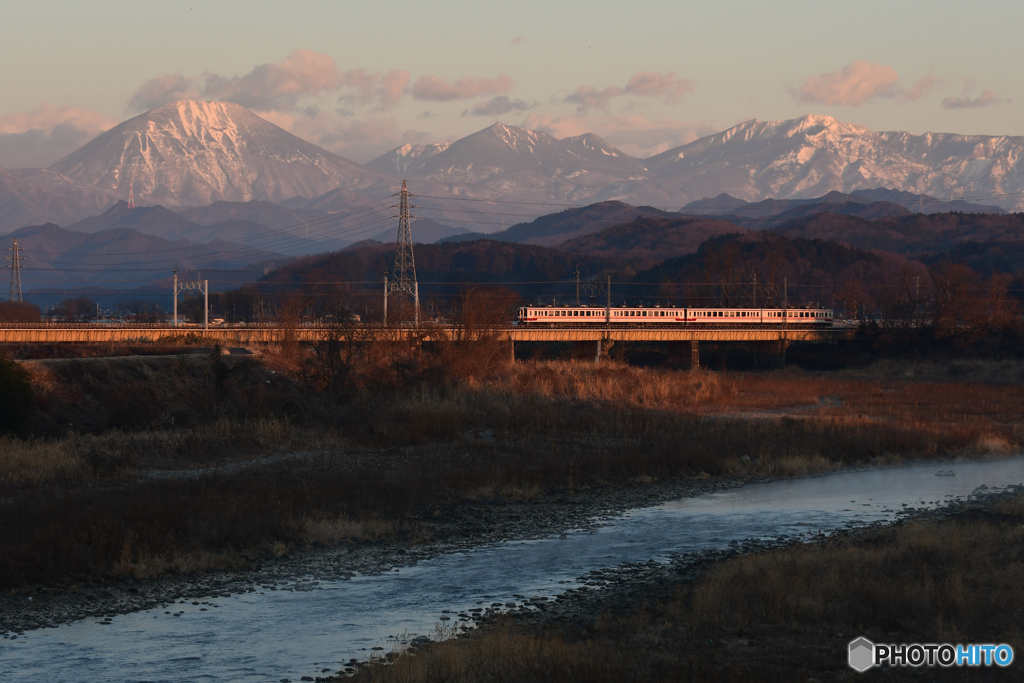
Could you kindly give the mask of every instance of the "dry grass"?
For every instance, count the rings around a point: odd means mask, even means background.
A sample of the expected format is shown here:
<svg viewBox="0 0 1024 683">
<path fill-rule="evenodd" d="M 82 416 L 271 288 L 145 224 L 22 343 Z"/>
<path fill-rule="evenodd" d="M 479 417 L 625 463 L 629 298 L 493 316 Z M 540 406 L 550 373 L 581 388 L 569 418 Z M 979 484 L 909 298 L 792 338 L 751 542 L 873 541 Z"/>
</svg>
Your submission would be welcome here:
<svg viewBox="0 0 1024 683">
<path fill-rule="evenodd" d="M 1016 359 L 990 360 L 969 358 L 942 362 L 917 361 L 886 359 L 876 361 L 866 368 L 855 370 L 843 370 L 836 373 L 838 378 L 862 381 L 960 383 L 1024 384 L 1024 360 Z"/>
<path fill-rule="evenodd" d="M 752 628 L 767 624 L 841 624 L 872 632 L 881 640 L 890 631 L 927 638 L 932 642 L 956 642 L 987 637 L 995 639 L 1024 635 L 1020 625 L 1024 612 L 1024 596 L 1018 588 L 1024 580 L 1024 565 L 1020 554 L 1024 533 L 1020 526 L 979 521 L 942 524 L 918 523 L 849 544 L 828 544 L 770 552 L 737 559 L 716 568 L 696 586 L 689 609 L 689 622 L 695 627 Z"/>
<path fill-rule="evenodd" d="M 154 571 L 232 563 L 245 554 L 378 537 L 420 533 L 396 522 L 462 501 L 529 500 L 551 493 L 577 494 L 592 487 L 644 483 L 680 476 L 799 476 L 864 464 L 898 464 L 902 459 L 1007 453 L 1024 443 L 1024 389 L 1016 386 L 966 383 L 954 386 L 842 379 L 799 372 L 739 375 L 639 369 L 616 363 L 547 362 L 488 365 L 480 376 L 426 379 L 414 373 L 396 387 L 397 370 L 378 387 L 336 401 L 304 383 L 301 358 L 276 356 L 234 363 L 215 355 L 188 359 L 124 359 L 53 362 L 35 373 L 42 422 L 64 426 L 41 439 L 0 441 L 0 525 L 16 532 L 0 536 L 0 585 L 17 584 L 29 576 L 48 582 L 83 573 Z M 243 468 L 234 464 L 297 451 L 322 453 L 322 463 L 314 458 Z M 147 470 L 208 470 L 206 478 L 145 477 Z M 394 362 L 416 360 L 406 348 Z M 384 377 L 379 361 L 372 376 Z"/>
<path fill-rule="evenodd" d="M 394 537 L 400 525 L 393 520 L 385 520 L 377 518 L 371 518 L 354 520 L 346 516 L 340 516 L 331 518 L 306 518 L 301 520 L 301 538 L 308 543 L 323 545 L 336 545 L 343 541 L 359 540 L 360 541 L 375 540 Z"/>
<path fill-rule="evenodd" d="M 488 384 L 492 390 L 519 394 L 529 394 L 549 399 L 569 399 L 608 402 L 621 406 L 632 406 L 652 408 L 694 409 L 715 401 L 723 388 L 718 375 L 705 371 L 685 372 L 639 368 L 613 362 L 599 364 L 581 361 L 541 361 L 528 363 L 519 363 L 494 377 Z"/>
<path fill-rule="evenodd" d="M 57 442 L 37 440 L 25 441 L 11 437 L 0 437 L 0 486 L 38 486 L 45 483 L 81 481 L 86 478 L 89 469 L 74 440 L 70 439 Z"/>
<path fill-rule="evenodd" d="M 987 513 L 956 521 L 921 523 L 879 531 L 852 541 L 840 540 L 812 546 L 796 546 L 717 563 L 691 584 L 683 580 L 666 588 L 670 598 L 647 599 L 630 610 L 606 613 L 583 629 L 559 630 L 547 626 L 530 630 L 505 624 L 465 638 L 438 643 L 423 652 L 398 657 L 392 664 L 371 666 L 357 674 L 356 681 L 411 683 L 544 680 L 575 681 L 793 681 L 842 679 L 851 675 L 845 660 L 846 644 L 860 634 L 876 642 L 1006 642 L 1019 652 L 1024 643 L 1024 593 L 1018 589 L 1023 579 L 1024 495 Z M 992 670 L 888 669 L 887 680 L 918 680 L 923 672 L 931 680 L 994 680 Z"/>
</svg>

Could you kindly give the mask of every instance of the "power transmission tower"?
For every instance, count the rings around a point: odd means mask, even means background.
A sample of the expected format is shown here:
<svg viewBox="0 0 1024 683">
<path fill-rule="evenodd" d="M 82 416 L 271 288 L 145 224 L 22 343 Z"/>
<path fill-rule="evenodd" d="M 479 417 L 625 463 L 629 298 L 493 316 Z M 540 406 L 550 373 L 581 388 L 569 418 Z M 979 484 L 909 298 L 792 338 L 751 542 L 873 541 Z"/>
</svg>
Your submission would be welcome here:
<svg viewBox="0 0 1024 683">
<path fill-rule="evenodd" d="M 133 188 L 133 182 L 134 181 L 130 180 L 130 185 L 128 201 L 128 209 L 135 209 L 135 202 Z"/>
<path fill-rule="evenodd" d="M 12 247 L 7 250 L 13 253 L 7 260 L 11 261 L 11 277 L 9 297 L 10 301 L 22 302 L 22 291 L 20 271 L 20 266 L 25 257 L 21 256 L 21 250 L 15 238 Z"/>
<path fill-rule="evenodd" d="M 415 195 L 410 195 L 407 189 L 406 181 L 403 180 L 399 204 L 399 214 L 393 217 L 399 218 L 399 226 L 393 271 L 393 280 L 389 282 L 388 277 L 384 278 L 384 324 L 387 325 L 387 306 L 389 293 L 405 293 L 413 298 L 415 310 L 415 323 L 418 327 L 420 315 L 420 308 L 412 242 L 408 198 Z"/>
</svg>

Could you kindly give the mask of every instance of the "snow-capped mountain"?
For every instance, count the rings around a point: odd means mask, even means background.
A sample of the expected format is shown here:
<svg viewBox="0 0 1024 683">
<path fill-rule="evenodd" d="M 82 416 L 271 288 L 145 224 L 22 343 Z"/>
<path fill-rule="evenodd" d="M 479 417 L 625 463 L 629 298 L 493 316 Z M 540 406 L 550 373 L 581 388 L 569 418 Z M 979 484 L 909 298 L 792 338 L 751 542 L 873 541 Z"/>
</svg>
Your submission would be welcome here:
<svg viewBox="0 0 1024 683">
<path fill-rule="evenodd" d="M 912 135 L 905 132 L 878 132 L 826 116 L 811 115 L 787 121 L 750 121 L 644 160 L 630 157 L 592 133 L 560 140 L 544 133 L 497 124 L 455 142 L 434 147 L 405 145 L 368 164 L 376 169 L 402 169 L 407 178 L 462 185 L 472 196 L 533 201 L 565 201 L 582 204 L 606 199 L 675 209 L 691 202 L 723 193 L 748 201 L 820 197 L 832 191 L 848 193 L 858 190 L 885 188 L 949 199 L 962 198 L 1009 208 L 1024 209 L 1024 137 L 939 134 Z"/>
<path fill-rule="evenodd" d="M 439 143 L 423 144 L 405 144 L 380 156 L 366 164 L 367 168 L 390 174 L 405 175 L 421 175 L 427 161 L 432 157 L 446 150 L 452 143 L 448 141 Z"/>
<path fill-rule="evenodd" d="M 236 202 L 259 200 L 281 202 L 288 208 L 327 213 L 369 211 L 367 201 L 385 202 L 374 215 L 383 221 L 391 215 L 386 200 L 405 178 L 416 195 L 417 217 L 480 232 L 493 232 L 526 219 L 550 213 L 560 204 L 584 205 L 607 200 L 671 210 L 723 193 L 748 202 L 819 197 L 829 193 L 881 188 L 1024 210 L 1024 137 L 878 132 L 823 115 L 783 121 L 750 121 L 647 159 L 630 157 L 593 133 L 559 140 L 546 133 L 497 124 L 453 142 L 400 146 L 363 167 L 302 140 L 235 104 L 184 100 L 167 105 L 120 124 L 46 170 L 20 170 L 0 177 L 0 227 L 14 227 L 44 220 L 64 221 L 98 213 L 115 198 L 127 199 L 129 182 L 133 182 L 138 205 L 203 206 L 222 200 Z M 473 201 L 451 201 L 455 199 L 519 201 L 517 207 Z"/>
<path fill-rule="evenodd" d="M 637 183 L 624 184 L 619 191 L 633 203 L 642 201 L 679 206 L 704 197 L 714 197 L 723 192 L 746 201 L 820 197 L 831 191 L 849 192 L 874 188 L 886 188 L 930 195 L 942 199 L 964 198 L 1007 208 L 1024 208 L 1024 137 L 998 136 L 971 136 L 927 133 L 917 136 L 904 132 L 874 132 L 865 127 L 841 122 L 829 116 L 809 116 L 787 121 L 748 121 L 722 132 L 644 160 L 648 168 L 658 176 L 657 189 Z"/>
<path fill-rule="evenodd" d="M 184 100 L 160 107 L 117 125 L 48 169 L 126 199 L 132 182 L 137 204 L 173 206 L 201 206 L 217 201 L 282 200 L 298 196 L 312 198 L 339 187 L 357 189 L 387 182 L 391 179 L 305 141 L 233 103 Z"/>
<path fill-rule="evenodd" d="M 596 135 L 590 134 L 559 140 L 548 134 L 498 123 L 434 151 L 410 145 L 393 150 L 367 165 L 376 169 L 404 167 L 407 177 L 443 183 L 470 186 L 473 195 L 526 200 L 582 201 L 612 183 L 627 180 L 642 181 L 650 177 L 642 162 L 623 153 Z M 402 159 L 413 159 L 403 164 Z"/>
</svg>

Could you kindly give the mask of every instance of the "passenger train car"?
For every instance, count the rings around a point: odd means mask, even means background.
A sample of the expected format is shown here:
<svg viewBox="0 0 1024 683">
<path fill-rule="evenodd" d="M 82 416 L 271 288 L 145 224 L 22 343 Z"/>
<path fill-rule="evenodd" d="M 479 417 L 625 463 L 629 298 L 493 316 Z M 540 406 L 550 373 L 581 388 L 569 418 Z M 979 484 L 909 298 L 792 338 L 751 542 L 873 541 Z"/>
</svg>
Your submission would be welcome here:
<svg viewBox="0 0 1024 683">
<path fill-rule="evenodd" d="M 806 308 L 766 309 L 756 308 L 731 308 L 711 307 L 707 308 L 615 307 L 611 308 L 580 306 L 559 307 L 555 306 L 531 306 L 519 308 L 518 319 L 520 324 L 532 326 L 657 326 L 661 325 L 712 326 L 788 325 L 807 325 L 818 326 L 831 325 L 834 321 L 832 309 Z"/>
</svg>

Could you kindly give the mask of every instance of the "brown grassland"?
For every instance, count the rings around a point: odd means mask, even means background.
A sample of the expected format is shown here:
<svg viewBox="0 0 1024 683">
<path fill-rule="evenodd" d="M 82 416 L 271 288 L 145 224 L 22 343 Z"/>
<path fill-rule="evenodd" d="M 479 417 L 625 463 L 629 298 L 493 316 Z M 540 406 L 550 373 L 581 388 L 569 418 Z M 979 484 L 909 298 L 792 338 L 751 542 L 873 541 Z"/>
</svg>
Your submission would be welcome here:
<svg viewBox="0 0 1024 683">
<path fill-rule="evenodd" d="M 354 680 L 393 683 L 556 680 L 561 681 L 736 681 L 769 682 L 851 680 L 858 675 L 846 667 L 846 644 L 860 635 L 881 643 L 1008 643 L 1019 653 L 1024 645 L 1024 550 L 1024 498 L 1018 497 L 988 510 L 976 510 L 942 521 L 921 521 L 847 538 L 742 556 L 706 567 L 694 577 L 680 577 L 662 588 L 666 598 L 641 600 L 631 612 L 603 614 L 583 627 L 567 628 L 555 624 L 525 629 L 507 618 L 468 637 L 437 643 L 422 651 L 360 669 Z M 987 668 L 890 669 L 866 675 L 884 675 L 886 680 L 943 680 L 976 681 L 1020 679 L 1013 666 L 1004 671 Z"/>
<path fill-rule="evenodd" d="M 130 576 L 142 577 L 246 566 L 262 556 L 342 542 L 382 537 L 420 543 L 435 512 L 469 500 L 493 503 L 659 479 L 715 476 L 780 477 L 919 459 L 1001 455 L 1024 444 L 1024 386 L 970 381 L 969 374 L 955 384 L 792 370 L 758 373 L 687 372 L 568 361 L 507 362 L 507 355 L 485 345 L 429 351 L 396 343 L 384 349 L 377 345 L 330 356 L 299 347 L 247 356 L 201 355 L 41 360 L 27 363 L 37 409 L 21 436 L 0 437 L 0 576 L 0 587 Z"/>
</svg>

